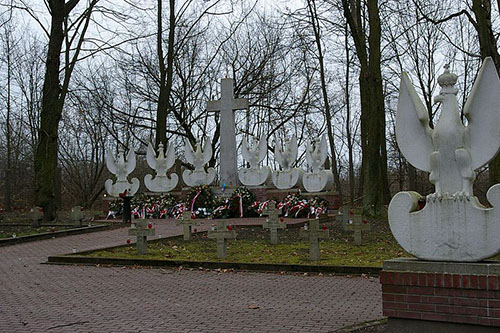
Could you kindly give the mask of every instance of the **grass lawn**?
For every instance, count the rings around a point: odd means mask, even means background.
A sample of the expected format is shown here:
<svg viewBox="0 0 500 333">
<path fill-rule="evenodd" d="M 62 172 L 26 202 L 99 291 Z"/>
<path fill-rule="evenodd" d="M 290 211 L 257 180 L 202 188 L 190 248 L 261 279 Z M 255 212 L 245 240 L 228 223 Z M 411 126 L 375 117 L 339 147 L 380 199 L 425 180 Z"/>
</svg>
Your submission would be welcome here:
<svg viewBox="0 0 500 333">
<path fill-rule="evenodd" d="M 280 244 L 272 246 L 269 241 L 269 232 L 260 227 L 244 228 L 236 227 L 237 239 L 228 241 L 227 255 L 226 259 L 217 259 L 216 254 L 216 240 L 208 239 L 205 234 L 195 234 L 190 242 L 182 239 L 148 241 L 148 254 L 143 256 L 137 256 L 135 245 L 97 251 L 84 256 L 119 258 L 133 258 L 171 260 L 209 261 L 298 264 L 310 264 L 308 242 L 299 239 L 299 228 L 290 228 L 279 232 Z M 387 222 L 380 223 L 376 222 L 372 224 L 372 231 L 366 234 L 364 244 L 360 246 L 354 245 L 351 233 L 343 231 L 339 223 L 327 222 L 327 226 L 330 231 L 330 238 L 320 242 L 321 260 L 313 264 L 322 265 L 381 267 L 384 260 L 402 256 L 410 256 L 397 243 L 388 229 Z"/>
</svg>

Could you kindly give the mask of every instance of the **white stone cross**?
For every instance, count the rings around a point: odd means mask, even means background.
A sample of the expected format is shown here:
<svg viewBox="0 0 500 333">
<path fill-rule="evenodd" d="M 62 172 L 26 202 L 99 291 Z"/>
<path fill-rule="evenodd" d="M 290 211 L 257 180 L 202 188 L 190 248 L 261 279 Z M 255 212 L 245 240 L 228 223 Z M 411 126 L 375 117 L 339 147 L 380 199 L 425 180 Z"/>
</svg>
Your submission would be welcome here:
<svg viewBox="0 0 500 333">
<path fill-rule="evenodd" d="M 227 227 L 226 221 L 222 220 L 217 221 L 217 227 L 213 227 L 213 229 L 208 231 L 207 237 L 213 239 L 217 239 L 217 258 L 225 258 L 227 253 L 227 239 L 236 239 L 236 232 L 231 226 Z"/>
<path fill-rule="evenodd" d="M 263 213 L 269 216 L 263 224 L 263 229 L 270 229 L 270 238 L 271 244 L 278 244 L 279 238 L 278 233 L 278 229 L 286 229 L 286 223 L 280 221 L 279 214 L 280 210 L 275 208 L 275 204 L 273 202 L 269 202 L 267 209 Z"/>
<path fill-rule="evenodd" d="M 139 220 L 136 227 L 131 227 L 128 231 L 128 236 L 136 236 L 137 240 L 137 248 L 138 254 L 143 255 L 147 254 L 147 236 L 155 236 L 155 229 L 153 229 L 151 225 L 144 220 Z"/>
<path fill-rule="evenodd" d="M 371 228 L 370 223 L 361 216 L 357 215 L 359 216 L 353 216 L 349 221 L 345 227 L 344 229 L 347 231 L 353 231 L 354 233 L 354 244 L 357 245 L 361 245 L 362 243 L 362 232 L 365 231 L 369 231 Z"/>
<path fill-rule="evenodd" d="M 346 205 L 343 205 L 342 208 L 342 212 L 341 214 L 337 213 L 336 220 L 337 222 L 341 222 L 344 230 L 347 231 L 347 229 L 346 228 L 349 223 L 349 221 L 351 217 L 351 210 L 350 206 Z"/>
<path fill-rule="evenodd" d="M 32 227 L 35 228 L 41 227 L 40 226 L 40 224 L 43 218 L 43 211 L 41 207 L 33 207 L 30 211 L 30 215 L 32 223 Z"/>
<path fill-rule="evenodd" d="M 309 225 L 306 224 L 299 232 L 301 238 L 309 239 L 310 247 L 309 245 L 310 259 L 311 261 L 315 261 L 319 260 L 320 256 L 319 243 L 319 239 L 327 239 L 329 236 L 329 230 L 319 228 L 319 219 L 309 220 Z"/>
<path fill-rule="evenodd" d="M 71 219 L 73 222 L 73 226 L 77 227 L 81 227 L 82 222 L 84 218 L 83 209 L 84 208 L 80 206 L 76 206 L 71 209 Z"/>
<path fill-rule="evenodd" d="M 236 144 L 235 121 L 234 110 L 248 109 L 248 99 L 242 98 L 234 99 L 233 95 L 234 91 L 233 83 L 233 79 L 226 78 L 221 80 L 221 99 L 207 102 L 207 111 L 220 111 L 220 177 L 221 183 L 225 183 L 226 187 L 238 186 L 237 158 L 236 151 Z"/>
<path fill-rule="evenodd" d="M 183 236 L 184 240 L 191 240 L 192 238 L 192 226 L 196 226 L 201 224 L 192 218 L 192 213 L 193 212 L 185 210 L 183 214 L 181 218 L 181 219 L 176 222 L 177 225 L 182 225 L 183 227 Z"/>
</svg>

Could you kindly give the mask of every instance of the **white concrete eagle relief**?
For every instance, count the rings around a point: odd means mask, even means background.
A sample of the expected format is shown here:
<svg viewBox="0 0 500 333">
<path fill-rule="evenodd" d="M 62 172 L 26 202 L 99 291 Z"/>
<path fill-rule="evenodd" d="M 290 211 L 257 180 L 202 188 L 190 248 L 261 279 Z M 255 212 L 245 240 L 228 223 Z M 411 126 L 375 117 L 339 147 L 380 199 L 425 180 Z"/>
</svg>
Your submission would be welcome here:
<svg viewBox="0 0 500 333">
<path fill-rule="evenodd" d="M 311 172 L 307 172 L 303 174 L 302 181 L 304 189 L 308 192 L 317 192 L 326 191 L 332 189 L 333 181 L 333 171 L 322 169 L 327 157 L 327 142 L 324 134 L 320 138 L 307 142 L 306 153 L 306 158 L 308 165 L 311 169 Z"/>
<path fill-rule="evenodd" d="M 494 64 L 491 58 L 485 58 L 462 113 L 467 119 L 467 126 L 461 121 L 457 100 L 456 75 L 451 73 L 447 66 L 438 79 L 441 90 L 439 95 L 435 97 L 435 102 L 440 103 L 441 113 L 438 121 L 433 130 L 429 125 L 429 119 L 427 111 L 417 94 L 407 74 L 402 75 L 396 119 L 396 136 L 399 147 L 408 162 L 417 168 L 430 173 L 429 178 L 435 187 L 435 192 L 427 196 L 425 206 L 418 211 L 418 201 L 423 197 L 416 192 L 400 192 L 394 196 L 389 206 L 389 223 L 395 238 L 406 251 L 421 259 L 451 261 L 476 261 L 493 256 L 500 252 L 500 214 L 496 206 L 500 206 L 500 184 L 493 185 L 486 195 L 493 208 L 487 208 L 481 204 L 473 194 L 472 186 L 475 178 L 475 170 L 483 166 L 497 155 L 500 145 L 500 81 Z"/>
<path fill-rule="evenodd" d="M 147 150 L 146 157 L 148 165 L 156 172 L 156 176 L 153 178 L 152 174 L 147 174 L 144 178 L 144 182 L 149 191 L 156 192 L 170 192 L 177 186 L 178 180 L 178 175 L 174 173 L 167 175 L 167 170 L 173 166 L 175 162 L 175 152 L 173 146 L 169 144 L 165 155 L 163 144 L 160 142 L 158 146 L 158 154 L 154 149 L 152 143 L 149 143 Z"/>
<path fill-rule="evenodd" d="M 268 182 L 271 176 L 271 169 L 267 166 L 260 166 L 260 163 L 264 160 L 267 155 L 267 141 L 264 134 L 253 148 L 248 146 L 248 138 L 244 138 L 242 141 L 242 153 L 244 160 L 250 164 L 250 168 L 241 168 L 238 172 L 240 182 L 246 186 L 258 186 Z"/>
<path fill-rule="evenodd" d="M 215 180 L 215 168 L 209 167 L 206 172 L 204 166 L 210 161 L 212 155 L 212 148 L 210 140 L 207 139 L 202 150 L 200 141 L 196 142 L 195 150 L 187 138 L 185 140 L 185 155 L 186 161 L 194 166 L 194 170 L 184 170 L 182 177 L 185 184 L 190 187 L 201 185 L 209 185 Z"/>
<path fill-rule="evenodd" d="M 274 151 L 274 155 L 282 169 L 273 171 L 272 176 L 272 181 L 276 188 L 281 189 L 289 189 L 299 185 L 301 185 L 303 171 L 300 169 L 291 167 L 297 158 L 298 152 L 297 138 L 294 134 L 291 139 L 285 141 L 283 146 L 281 139 L 277 139 Z"/>
<path fill-rule="evenodd" d="M 105 182 L 105 188 L 108 194 L 114 197 L 118 197 L 126 191 L 128 196 L 129 195 L 133 196 L 138 191 L 140 184 L 138 178 L 133 178 L 131 184 L 127 178 L 130 173 L 132 173 L 136 165 L 136 160 L 135 153 L 132 148 L 129 150 L 126 160 L 125 158 L 123 149 L 120 148 L 116 159 L 114 157 L 112 152 L 108 149 L 106 157 L 106 165 L 109 171 L 117 177 L 115 184 L 112 179 L 107 179 Z"/>
</svg>

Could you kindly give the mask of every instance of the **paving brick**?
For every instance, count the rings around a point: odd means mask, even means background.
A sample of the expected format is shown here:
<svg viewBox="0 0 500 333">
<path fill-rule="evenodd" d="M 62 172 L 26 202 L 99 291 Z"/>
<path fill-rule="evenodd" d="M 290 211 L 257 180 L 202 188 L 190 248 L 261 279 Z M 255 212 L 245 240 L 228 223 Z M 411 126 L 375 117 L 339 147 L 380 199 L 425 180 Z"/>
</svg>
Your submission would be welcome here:
<svg viewBox="0 0 500 333">
<path fill-rule="evenodd" d="M 82 251 L 125 244 L 127 239 L 127 229 L 123 228 L 89 234 L 77 235 L 9 246 L 0 248 L 0 332 L 149 332 L 259 332 L 283 330 L 290 332 L 328 332 L 360 322 L 377 319 L 382 316 L 382 304 L 381 289 L 378 280 L 358 277 L 285 275 L 271 273 L 235 272 L 222 273 L 213 271 L 83 266 L 42 265 L 49 255 L 71 253 L 73 248 Z M 181 235 L 183 229 L 171 220 L 156 221 L 156 234 L 164 236 Z M 250 304 L 257 304 L 260 309 L 247 309 Z M 262 223 L 255 220 L 245 220 L 245 224 Z M 230 221 L 236 226 L 238 221 Z"/>
</svg>

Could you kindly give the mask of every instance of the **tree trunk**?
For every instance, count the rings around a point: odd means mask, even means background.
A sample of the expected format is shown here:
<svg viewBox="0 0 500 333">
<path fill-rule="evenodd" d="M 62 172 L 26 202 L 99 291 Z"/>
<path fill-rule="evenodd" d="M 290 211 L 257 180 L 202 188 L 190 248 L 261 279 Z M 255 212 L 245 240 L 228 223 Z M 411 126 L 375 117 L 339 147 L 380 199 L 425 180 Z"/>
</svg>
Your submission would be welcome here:
<svg viewBox="0 0 500 333">
<path fill-rule="evenodd" d="M 58 155 L 58 127 L 61 116 L 63 106 L 63 102 L 60 98 L 61 91 L 59 78 L 60 64 L 60 56 L 62 45 L 64 38 L 63 27 L 63 23 L 65 15 L 65 5 L 64 0 L 53 0 L 50 5 L 51 9 L 51 28 L 47 54 L 45 75 L 44 79 L 41 114 L 40 127 L 38 135 L 39 140 L 35 154 L 35 196 L 36 204 L 44 209 L 44 221 L 51 221 L 55 219 L 57 209 L 55 200 L 56 194 L 56 175 Z"/>
<path fill-rule="evenodd" d="M 497 47 L 496 39 L 493 32 L 491 18 L 491 0 L 472 0 L 472 9 L 474 13 L 476 21 L 475 29 L 477 30 L 480 47 L 480 52 L 483 59 L 489 56 L 492 57 L 498 72 L 500 72 L 500 56 Z M 500 183 L 500 154 L 489 163 L 489 177 L 490 185 Z"/>
<path fill-rule="evenodd" d="M 316 7 L 314 0 L 307 0 L 308 7 L 311 18 L 311 23 L 315 37 L 318 54 L 318 60 L 320 68 L 320 73 L 321 87 L 325 111 L 325 116 L 327 127 L 327 134 L 329 142 L 331 154 L 331 165 L 336 189 L 339 195 L 340 205 L 343 201 L 342 189 L 338 172 L 337 158 L 336 157 L 333 127 L 331 120 L 332 116 L 331 115 L 326 82 L 323 53 L 321 44 L 319 20 L 317 16 Z"/>
<path fill-rule="evenodd" d="M 361 19 L 361 0 L 352 0 L 349 4 L 348 0 L 342 0 L 345 16 L 349 25 L 354 41 L 361 69 L 359 78 L 361 103 L 361 139 L 362 157 L 363 213 L 367 215 L 377 215 L 381 212 L 382 206 L 389 198 L 389 190 L 387 174 L 387 160 L 385 140 L 385 113 L 381 71 L 380 67 L 381 61 L 380 41 L 381 37 L 381 32 L 378 1 L 367 1 L 369 33 L 367 47 L 364 28 Z"/>
<path fill-rule="evenodd" d="M 348 164 L 349 190 L 351 206 L 353 204 L 356 196 L 355 191 L 355 177 L 354 170 L 353 147 L 353 142 L 351 130 L 351 116 L 350 93 L 349 89 L 350 75 L 350 54 L 348 40 L 348 27 L 346 23 L 345 28 L 345 40 L 346 62 L 345 90 L 346 119 L 346 135 L 348 151 Z"/>
<path fill-rule="evenodd" d="M 5 211 L 11 211 L 12 209 L 12 155 L 11 114 L 11 73 L 12 69 L 11 58 L 11 50 L 10 37 L 11 39 L 10 28 L 6 35 L 7 71 L 7 101 L 6 105 L 7 109 L 6 120 L 6 139 L 7 161 L 5 169 L 4 179 L 5 185 L 4 199 Z"/>
<path fill-rule="evenodd" d="M 170 99 L 172 87 L 173 77 L 174 40 L 175 36 L 175 0 L 169 0 L 169 32 L 167 50 L 167 55 L 166 64 L 164 58 L 162 36 L 163 38 L 162 17 L 162 0 L 158 0 L 157 19 L 157 53 L 158 57 L 160 74 L 159 92 L 156 119 L 155 145 L 157 149 L 160 142 L 164 144 L 166 150 L 167 143 L 166 132 L 166 121 L 169 109 L 170 109 Z"/>
</svg>

